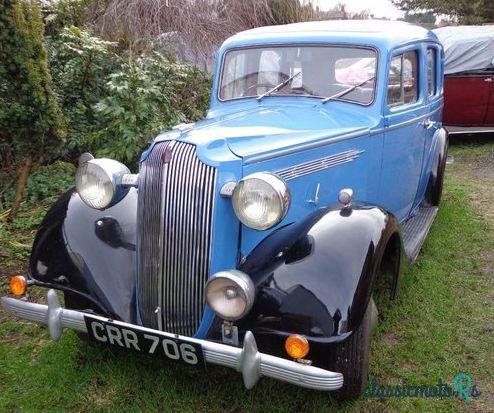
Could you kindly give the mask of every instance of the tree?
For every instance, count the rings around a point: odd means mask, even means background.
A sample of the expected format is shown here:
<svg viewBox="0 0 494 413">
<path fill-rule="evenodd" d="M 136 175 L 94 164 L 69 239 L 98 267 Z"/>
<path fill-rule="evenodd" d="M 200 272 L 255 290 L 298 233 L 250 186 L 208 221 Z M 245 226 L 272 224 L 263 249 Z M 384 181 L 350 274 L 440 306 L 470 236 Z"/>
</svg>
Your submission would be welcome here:
<svg viewBox="0 0 494 413">
<path fill-rule="evenodd" d="M 447 1 L 443 0 L 391 0 L 397 7 L 408 12 L 418 12 L 431 11 L 437 15 L 443 14 L 456 18 L 460 24 L 478 24 L 494 22 L 494 2 L 491 0 L 451 0 Z"/>
<path fill-rule="evenodd" d="M 407 12 L 405 14 L 405 21 L 408 22 L 412 23 L 426 26 L 430 28 L 434 27 L 436 19 L 435 15 L 431 12 L 430 11 L 428 12 L 411 13 Z"/>
<path fill-rule="evenodd" d="M 315 12 L 310 2 L 306 4 L 298 0 L 268 0 L 267 3 L 269 14 L 266 16 L 264 24 L 286 24 L 304 21 L 313 20 L 315 16 Z"/>
<path fill-rule="evenodd" d="M 57 99 L 67 120 L 67 139 L 66 146 L 69 158 L 74 159 L 74 155 L 94 149 L 88 146 L 88 139 L 92 132 L 100 127 L 96 121 L 93 106 L 106 95 L 107 91 L 106 83 L 111 73 L 119 70 L 122 63 L 121 57 L 115 53 L 117 43 L 105 41 L 95 36 L 91 32 L 72 26 L 60 29 L 55 35 L 45 36 L 49 60 L 49 65 L 53 80 L 52 86 L 57 95 Z"/>
<path fill-rule="evenodd" d="M 44 28 L 39 7 L 34 2 L 18 0 L 0 0 L 0 139 L 3 143 L 2 147 L 13 152 L 19 171 L 14 199 L 7 220 L 11 220 L 16 216 L 22 200 L 25 187 L 33 164 L 46 160 L 59 150 L 61 140 L 65 134 L 65 123 L 51 87 L 51 77 L 48 70 L 46 51 L 43 42 L 43 32 Z"/>
</svg>

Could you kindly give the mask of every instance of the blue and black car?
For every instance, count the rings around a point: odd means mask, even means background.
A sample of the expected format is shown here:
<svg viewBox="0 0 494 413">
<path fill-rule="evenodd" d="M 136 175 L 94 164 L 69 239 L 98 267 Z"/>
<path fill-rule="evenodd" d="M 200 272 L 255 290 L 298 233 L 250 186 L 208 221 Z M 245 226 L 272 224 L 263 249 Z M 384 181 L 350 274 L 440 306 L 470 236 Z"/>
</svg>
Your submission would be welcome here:
<svg viewBox="0 0 494 413">
<path fill-rule="evenodd" d="M 46 305 L 12 297 L 1 298 L 4 309 L 22 318 L 46 324 L 54 341 L 59 339 L 64 329 L 72 329 L 84 338 L 194 365 L 212 363 L 241 371 L 246 388 L 252 388 L 262 375 L 313 389 L 336 391 L 342 398 L 360 395 L 368 373 L 371 334 L 378 315 L 373 296 L 378 285 L 395 298 L 407 268 L 415 260 L 432 223 L 440 201 L 448 141 L 440 120 L 443 103 L 443 50 L 433 32 L 401 22 L 351 21 L 327 21 L 263 27 L 242 32 L 226 40 L 219 51 L 207 118 L 194 124 L 182 124 L 158 135 L 142 155 L 137 175 L 115 160 L 81 155 L 74 188 L 61 197 L 46 215 L 35 238 L 27 275 L 12 279 L 13 291 L 23 296 L 32 284 L 48 288 Z"/>
</svg>

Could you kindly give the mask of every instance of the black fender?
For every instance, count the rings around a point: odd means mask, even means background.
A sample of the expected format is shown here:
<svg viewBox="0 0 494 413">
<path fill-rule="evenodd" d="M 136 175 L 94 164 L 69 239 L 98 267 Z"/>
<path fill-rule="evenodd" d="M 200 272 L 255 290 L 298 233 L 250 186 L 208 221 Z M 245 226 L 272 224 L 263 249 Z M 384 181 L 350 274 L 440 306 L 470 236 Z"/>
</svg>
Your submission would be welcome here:
<svg viewBox="0 0 494 413">
<path fill-rule="evenodd" d="M 425 196 L 427 203 L 434 206 L 438 206 L 441 198 L 443 183 L 444 173 L 446 165 L 448 145 L 449 138 L 447 130 L 444 128 L 440 128 L 434 133 L 435 151 L 432 161 L 431 170 Z"/>
<path fill-rule="evenodd" d="M 251 276 L 256 288 L 256 298 L 251 312 L 239 325 L 242 330 L 252 330 L 256 336 L 298 333 L 319 342 L 330 343 L 345 340 L 360 324 L 372 294 L 378 268 L 390 242 L 397 242 L 397 267 L 401 267 L 403 246 L 398 222 L 392 214 L 378 207 L 361 204 L 343 208 L 335 206 L 319 209 L 302 221 L 285 226 L 272 233 L 257 246 L 237 268 Z M 393 293 L 400 282 L 399 277 L 404 272 L 396 268 L 392 287 Z"/>
<path fill-rule="evenodd" d="M 114 206 L 102 211 L 90 208 L 82 201 L 73 188 L 58 200 L 47 213 L 42 222 L 35 238 L 30 259 L 28 276 L 32 284 L 58 289 L 82 297 L 93 304 L 93 309 L 100 314 L 119 320 L 130 322 L 136 322 L 135 287 L 136 256 L 135 252 L 136 238 L 136 226 L 137 194 L 135 189 L 131 189 L 124 199 Z"/>
</svg>

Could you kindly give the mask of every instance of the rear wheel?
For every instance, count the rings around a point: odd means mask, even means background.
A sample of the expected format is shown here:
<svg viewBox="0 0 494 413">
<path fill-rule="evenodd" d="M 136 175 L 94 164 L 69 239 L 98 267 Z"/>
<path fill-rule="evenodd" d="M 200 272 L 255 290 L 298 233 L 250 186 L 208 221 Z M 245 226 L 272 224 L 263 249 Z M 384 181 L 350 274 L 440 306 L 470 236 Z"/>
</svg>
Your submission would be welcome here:
<svg viewBox="0 0 494 413">
<path fill-rule="evenodd" d="M 446 164 L 447 155 L 445 152 L 442 157 L 439 158 L 436 172 L 430 176 L 426 196 L 427 200 L 431 206 L 438 206 L 442 195 L 444 176 Z"/>
<path fill-rule="evenodd" d="M 377 308 L 372 297 L 369 302 L 361 324 L 348 339 L 336 346 L 331 353 L 330 358 L 330 370 L 342 373 L 344 377 L 344 382 L 343 387 L 334 393 L 338 398 L 345 399 L 356 398 L 360 396 L 368 378 L 368 370 L 370 355 L 370 347 L 372 331 L 377 321 Z"/>
</svg>

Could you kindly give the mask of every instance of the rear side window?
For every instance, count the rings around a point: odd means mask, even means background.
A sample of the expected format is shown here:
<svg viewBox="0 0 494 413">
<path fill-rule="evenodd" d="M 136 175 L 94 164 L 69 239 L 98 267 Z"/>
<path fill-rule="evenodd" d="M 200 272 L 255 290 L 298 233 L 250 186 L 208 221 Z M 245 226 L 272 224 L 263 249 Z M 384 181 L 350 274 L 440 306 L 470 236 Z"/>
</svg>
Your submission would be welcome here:
<svg viewBox="0 0 494 413">
<path fill-rule="evenodd" d="M 418 98 L 418 59 L 416 51 L 412 51 L 393 57 L 391 61 L 388 78 L 388 106 L 396 106 L 415 102 Z"/>
<path fill-rule="evenodd" d="M 428 95 L 431 96 L 436 95 L 436 50 L 432 48 L 427 48 L 427 75 Z"/>
</svg>

